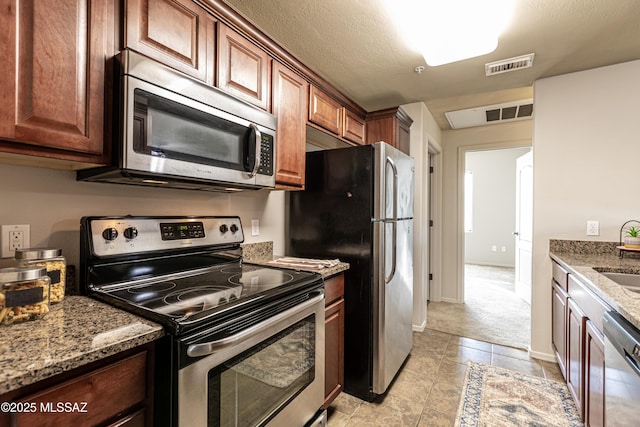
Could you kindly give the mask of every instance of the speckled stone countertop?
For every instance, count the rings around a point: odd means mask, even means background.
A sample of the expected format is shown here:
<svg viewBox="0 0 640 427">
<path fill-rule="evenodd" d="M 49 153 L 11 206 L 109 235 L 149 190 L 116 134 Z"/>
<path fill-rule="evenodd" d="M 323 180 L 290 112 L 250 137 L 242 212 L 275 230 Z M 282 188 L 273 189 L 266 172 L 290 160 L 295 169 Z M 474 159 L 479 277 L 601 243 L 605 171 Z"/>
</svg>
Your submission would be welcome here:
<svg viewBox="0 0 640 427">
<path fill-rule="evenodd" d="M 50 312 L 42 319 L 0 327 L 0 395 L 7 392 L 89 363 L 158 339 L 164 334 L 161 326 L 87 297 L 79 296 L 66 296 L 61 303 L 50 306 Z"/>
<path fill-rule="evenodd" d="M 552 241 L 550 247 L 550 256 L 569 271 L 577 276 L 599 297 L 633 324 L 640 329 L 640 294 L 624 288 L 600 273 L 609 271 L 614 272 L 640 274 L 640 259 L 626 256 L 622 259 L 618 256 L 618 252 L 615 248 L 616 244 L 608 244 L 609 250 L 605 244 L 587 248 L 583 245 L 572 246 L 569 242 L 558 245 L 558 241 Z"/>
<path fill-rule="evenodd" d="M 272 242 L 259 242 L 261 243 L 245 244 L 242 245 L 244 262 L 262 265 L 269 265 L 269 262 L 275 259 L 281 258 L 285 256 L 273 256 L 273 246 Z M 325 278 L 338 274 L 349 269 L 349 263 L 341 262 L 335 266 L 321 269 L 308 269 L 298 268 L 302 270 L 320 273 Z"/>
</svg>

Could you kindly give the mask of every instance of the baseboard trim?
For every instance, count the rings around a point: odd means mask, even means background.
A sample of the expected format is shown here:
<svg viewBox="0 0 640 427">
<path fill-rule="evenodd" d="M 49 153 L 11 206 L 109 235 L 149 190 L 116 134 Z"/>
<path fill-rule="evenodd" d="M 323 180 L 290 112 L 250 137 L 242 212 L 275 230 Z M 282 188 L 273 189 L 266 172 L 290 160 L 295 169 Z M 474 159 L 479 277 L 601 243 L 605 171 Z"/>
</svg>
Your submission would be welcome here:
<svg viewBox="0 0 640 427">
<path fill-rule="evenodd" d="M 423 332 L 426 328 L 426 320 L 420 325 L 412 325 L 412 330 L 415 332 Z"/>
<path fill-rule="evenodd" d="M 529 350 L 529 355 L 533 358 L 550 362 L 557 362 L 554 354 L 543 353 L 541 352 L 536 352 Z"/>
</svg>

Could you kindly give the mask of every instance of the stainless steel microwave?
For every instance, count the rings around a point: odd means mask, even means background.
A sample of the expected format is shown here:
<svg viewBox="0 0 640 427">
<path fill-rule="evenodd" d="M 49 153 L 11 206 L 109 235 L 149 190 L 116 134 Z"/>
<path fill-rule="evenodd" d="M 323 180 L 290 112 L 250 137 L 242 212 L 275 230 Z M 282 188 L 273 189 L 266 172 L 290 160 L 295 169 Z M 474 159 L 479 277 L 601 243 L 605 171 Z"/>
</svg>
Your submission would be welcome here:
<svg viewBox="0 0 640 427">
<path fill-rule="evenodd" d="M 232 191 L 275 187 L 276 118 L 271 114 L 210 86 L 204 84 L 153 60 L 125 49 L 115 59 L 114 133 L 112 166 L 108 166 L 78 171 L 78 180 L 146 185 L 214 191 Z"/>
</svg>

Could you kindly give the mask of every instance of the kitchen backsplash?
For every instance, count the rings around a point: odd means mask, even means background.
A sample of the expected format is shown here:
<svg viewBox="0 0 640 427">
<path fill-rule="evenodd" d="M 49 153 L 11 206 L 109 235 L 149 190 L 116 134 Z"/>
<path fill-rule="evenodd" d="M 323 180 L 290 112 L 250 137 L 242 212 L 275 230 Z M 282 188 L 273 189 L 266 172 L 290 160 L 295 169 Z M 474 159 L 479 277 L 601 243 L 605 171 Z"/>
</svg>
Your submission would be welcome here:
<svg viewBox="0 0 640 427">
<path fill-rule="evenodd" d="M 617 253 L 616 247 L 620 244 L 617 242 L 583 241 L 575 240 L 563 240 L 551 239 L 549 245 L 549 251 L 556 253 L 569 253 L 603 255 Z"/>
</svg>

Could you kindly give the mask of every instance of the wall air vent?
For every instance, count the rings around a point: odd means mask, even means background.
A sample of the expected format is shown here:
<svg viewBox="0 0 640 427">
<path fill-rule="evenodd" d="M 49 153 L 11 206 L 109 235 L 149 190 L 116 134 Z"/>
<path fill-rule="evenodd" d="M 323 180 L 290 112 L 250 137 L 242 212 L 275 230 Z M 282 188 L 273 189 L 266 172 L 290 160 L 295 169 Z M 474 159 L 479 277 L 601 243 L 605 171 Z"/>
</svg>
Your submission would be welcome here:
<svg viewBox="0 0 640 427">
<path fill-rule="evenodd" d="M 493 62 L 485 64 L 485 70 L 486 76 L 489 76 L 517 70 L 520 69 L 532 67 L 534 57 L 534 53 L 529 54 L 502 60 Z"/>
<path fill-rule="evenodd" d="M 491 124 L 528 119 L 533 115 L 533 100 L 531 99 L 522 100 L 496 105 L 478 107 L 462 110 L 451 111 L 444 113 L 452 129 L 458 129 Z"/>
</svg>

